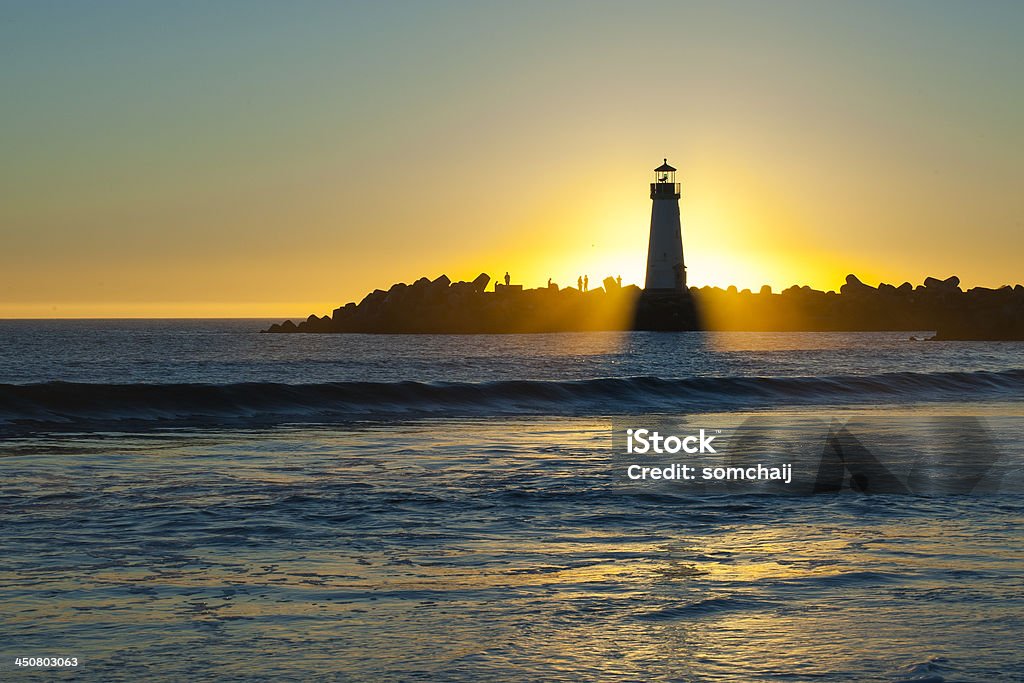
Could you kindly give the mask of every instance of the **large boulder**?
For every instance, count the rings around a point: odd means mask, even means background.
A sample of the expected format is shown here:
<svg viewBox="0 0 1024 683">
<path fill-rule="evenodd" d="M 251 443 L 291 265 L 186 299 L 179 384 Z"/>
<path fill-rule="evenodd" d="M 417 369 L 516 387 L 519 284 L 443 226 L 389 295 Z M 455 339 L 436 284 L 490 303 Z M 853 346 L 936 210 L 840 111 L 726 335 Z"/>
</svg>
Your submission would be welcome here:
<svg viewBox="0 0 1024 683">
<path fill-rule="evenodd" d="M 400 302 L 407 297 L 407 293 L 411 291 L 410 287 L 404 283 L 397 283 L 388 290 L 387 295 L 384 300 L 384 303 L 389 304 L 395 304 Z"/>
<path fill-rule="evenodd" d="M 485 273 L 480 273 L 472 282 L 475 292 L 484 292 L 489 283 L 491 279 L 489 275 Z"/>
<path fill-rule="evenodd" d="M 365 308 L 372 307 L 384 301 L 388 294 L 385 290 L 376 289 L 368 294 L 367 294 L 359 304 L 359 308 Z"/>
<path fill-rule="evenodd" d="M 876 291 L 874 288 L 862 282 L 853 274 L 849 274 L 846 278 L 846 283 L 840 287 L 840 294 L 847 295 L 858 295 Z"/>
<path fill-rule="evenodd" d="M 438 303 L 442 301 L 446 298 L 451 281 L 446 275 L 441 275 L 430 283 L 427 289 L 426 296 L 426 302 L 431 303 Z"/>
<path fill-rule="evenodd" d="M 950 291 L 959 290 L 960 279 L 955 275 L 943 280 L 932 277 L 927 277 L 924 281 L 924 285 L 926 289 L 938 291 Z"/>
</svg>

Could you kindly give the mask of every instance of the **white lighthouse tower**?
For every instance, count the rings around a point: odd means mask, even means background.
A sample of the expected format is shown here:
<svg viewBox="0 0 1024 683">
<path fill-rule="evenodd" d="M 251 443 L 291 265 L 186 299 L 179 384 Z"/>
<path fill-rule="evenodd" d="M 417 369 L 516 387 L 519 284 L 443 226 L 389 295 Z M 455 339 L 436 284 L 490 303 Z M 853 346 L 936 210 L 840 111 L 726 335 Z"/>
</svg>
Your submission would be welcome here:
<svg viewBox="0 0 1024 683">
<path fill-rule="evenodd" d="M 676 169 L 668 164 L 666 158 L 663 165 L 655 169 L 655 182 L 650 183 L 650 194 L 652 201 L 652 209 L 645 285 L 645 290 L 665 290 L 684 291 L 686 287 L 686 270 L 684 262 L 681 233 L 679 200 L 680 196 L 680 184 L 676 182 Z"/>
</svg>

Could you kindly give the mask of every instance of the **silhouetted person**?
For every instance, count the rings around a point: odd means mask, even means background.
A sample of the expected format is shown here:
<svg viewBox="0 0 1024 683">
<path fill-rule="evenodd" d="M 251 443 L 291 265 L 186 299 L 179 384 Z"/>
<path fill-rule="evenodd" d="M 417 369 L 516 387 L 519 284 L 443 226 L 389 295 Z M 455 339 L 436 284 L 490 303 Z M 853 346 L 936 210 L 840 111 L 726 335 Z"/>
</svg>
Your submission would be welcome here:
<svg viewBox="0 0 1024 683">
<path fill-rule="evenodd" d="M 579 276 L 577 282 L 578 286 L 578 290 L 582 292 L 583 290 L 583 280 L 582 276 Z"/>
<path fill-rule="evenodd" d="M 621 288 L 621 284 L 622 280 L 621 275 L 620 275 L 616 277 L 616 282 L 617 286 Z"/>
<path fill-rule="evenodd" d="M 510 276 L 508 272 L 506 272 L 504 276 L 504 281 L 506 286 L 510 286 Z"/>
<path fill-rule="evenodd" d="M 588 291 L 589 285 L 589 280 L 587 275 L 583 275 L 583 291 Z"/>
</svg>

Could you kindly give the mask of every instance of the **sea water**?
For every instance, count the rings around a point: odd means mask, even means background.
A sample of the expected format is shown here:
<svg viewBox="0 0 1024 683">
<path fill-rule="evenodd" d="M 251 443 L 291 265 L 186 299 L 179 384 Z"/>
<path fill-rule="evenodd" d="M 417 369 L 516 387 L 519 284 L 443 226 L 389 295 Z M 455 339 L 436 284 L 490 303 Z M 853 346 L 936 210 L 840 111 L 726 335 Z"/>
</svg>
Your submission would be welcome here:
<svg viewBox="0 0 1024 683">
<path fill-rule="evenodd" d="M 77 667 L 45 668 L 47 678 L 85 680 L 316 680 L 1024 681 L 1024 555 L 1021 471 L 1024 431 L 1024 357 L 1018 344 L 912 342 L 907 333 L 673 334 L 623 333 L 469 336 L 257 335 L 267 321 L 20 321 L 0 323 L 0 656 L 0 680 L 23 677 L 15 658 L 77 658 Z M 732 433 L 754 425 L 753 451 L 806 460 L 804 490 L 764 491 L 741 484 L 690 489 L 682 482 L 634 482 L 624 476 L 616 432 L 667 423 Z M 856 489 L 812 492 L 824 451 L 849 448 L 838 430 L 851 434 L 903 481 L 926 482 L 900 494 Z M 965 465 L 998 454 L 999 476 L 987 486 L 955 486 Z"/>
</svg>

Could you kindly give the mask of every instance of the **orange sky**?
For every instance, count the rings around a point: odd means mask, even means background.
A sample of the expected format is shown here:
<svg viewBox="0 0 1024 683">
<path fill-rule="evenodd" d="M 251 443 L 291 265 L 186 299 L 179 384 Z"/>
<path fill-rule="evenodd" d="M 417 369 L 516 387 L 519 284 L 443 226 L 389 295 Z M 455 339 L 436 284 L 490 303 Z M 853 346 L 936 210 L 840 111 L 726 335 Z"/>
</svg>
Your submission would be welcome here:
<svg viewBox="0 0 1024 683">
<path fill-rule="evenodd" d="M 958 274 L 966 286 L 1021 282 L 1024 218 L 1019 151 L 1024 148 L 1024 94 L 1019 86 L 1021 5 L 962 7 L 909 2 L 896 4 L 624 4 L 355 6 L 191 5 L 143 9 L 111 4 L 54 9 L 28 4 L 0 25 L 0 88 L 20 96 L 3 98 L 0 170 L 0 317 L 304 317 L 422 275 L 469 279 L 483 271 L 531 286 L 613 275 L 642 284 L 650 206 L 646 183 L 664 156 L 681 171 L 684 244 L 691 285 L 837 288 L 849 271 L 874 284 Z"/>
</svg>

